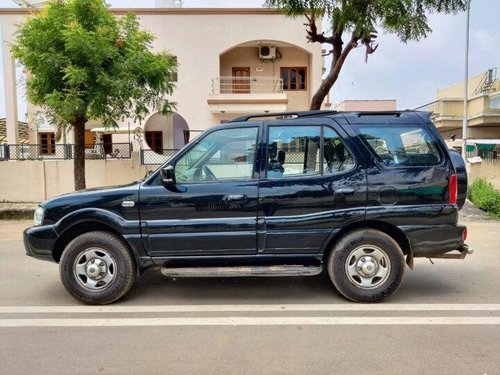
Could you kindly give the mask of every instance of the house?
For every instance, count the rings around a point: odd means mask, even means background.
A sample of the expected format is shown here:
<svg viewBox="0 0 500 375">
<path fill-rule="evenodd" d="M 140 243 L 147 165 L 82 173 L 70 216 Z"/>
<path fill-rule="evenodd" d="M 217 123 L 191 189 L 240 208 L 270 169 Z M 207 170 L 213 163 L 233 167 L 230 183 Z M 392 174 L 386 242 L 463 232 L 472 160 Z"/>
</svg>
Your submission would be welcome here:
<svg viewBox="0 0 500 375">
<path fill-rule="evenodd" d="M 489 140 L 489 144 L 493 140 L 500 140 L 500 81 L 497 75 L 497 68 L 493 68 L 469 79 L 468 84 L 467 123 L 467 139 L 474 141 Z M 464 114 L 464 81 L 438 90 L 436 100 L 415 109 L 419 109 L 432 112 L 432 117 L 433 121 L 445 139 L 462 139 L 462 126 Z"/>
<path fill-rule="evenodd" d="M 134 123 L 132 119 L 124 119 L 119 122 L 120 128 L 114 131 L 103 129 L 99 121 L 89 121 L 86 126 L 86 147 L 92 152 L 98 143 L 103 145 L 105 154 L 113 151 L 115 143 L 134 143 L 134 149 L 147 149 L 156 154 L 163 155 L 165 150 L 180 148 L 193 136 L 209 127 L 246 113 L 261 113 L 307 109 L 312 96 L 320 85 L 324 61 L 320 43 L 307 43 L 303 24 L 305 19 L 284 17 L 278 10 L 262 8 L 163 8 L 110 9 L 117 17 L 133 11 L 139 18 L 140 27 L 152 33 L 156 37 L 152 48 L 158 51 L 165 50 L 174 55 L 180 65 L 174 77 L 176 88 L 171 98 L 177 105 L 175 112 L 167 116 L 152 112 L 142 123 Z M 16 27 L 31 10 L 20 9 L 0 9 L 1 32 L 4 41 L 3 56 L 7 122 L 7 143 L 14 144 L 19 142 L 17 119 L 16 86 L 15 65 L 7 45 L 12 41 Z M 41 131 L 37 126 L 30 127 L 29 140 L 32 144 L 47 144 L 45 151 L 50 152 L 55 149 L 51 146 L 60 143 L 73 143 L 72 133 L 55 140 L 55 129 L 46 124 Z M 37 109 L 28 103 L 28 121 L 33 123 Z"/>
</svg>

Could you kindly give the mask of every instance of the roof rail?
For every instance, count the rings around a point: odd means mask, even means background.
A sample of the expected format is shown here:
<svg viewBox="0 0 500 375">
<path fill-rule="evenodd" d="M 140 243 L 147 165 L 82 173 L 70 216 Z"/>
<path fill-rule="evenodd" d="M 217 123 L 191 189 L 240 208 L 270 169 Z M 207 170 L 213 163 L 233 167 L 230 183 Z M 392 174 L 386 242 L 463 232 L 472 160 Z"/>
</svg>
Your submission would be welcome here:
<svg viewBox="0 0 500 375">
<path fill-rule="evenodd" d="M 305 117 L 309 116 L 320 115 L 325 115 L 338 113 L 338 111 L 328 110 L 311 110 L 307 111 L 283 112 L 256 114 L 254 114 L 241 116 L 233 119 L 229 121 L 230 123 L 235 122 L 245 122 L 251 119 L 255 118 L 276 117 L 283 117 L 287 116 L 295 118 Z"/>
<path fill-rule="evenodd" d="M 405 111 L 360 111 L 362 112 L 358 112 L 357 116 L 359 117 L 368 116 L 392 116 L 399 117 L 403 112 L 407 112 Z"/>
</svg>

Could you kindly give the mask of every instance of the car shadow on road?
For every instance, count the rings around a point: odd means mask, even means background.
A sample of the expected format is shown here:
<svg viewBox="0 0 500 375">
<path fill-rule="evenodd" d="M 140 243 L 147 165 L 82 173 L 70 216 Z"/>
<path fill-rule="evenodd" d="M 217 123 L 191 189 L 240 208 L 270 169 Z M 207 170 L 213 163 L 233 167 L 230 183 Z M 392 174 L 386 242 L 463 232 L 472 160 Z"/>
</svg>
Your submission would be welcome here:
<svg viewBox="0 0 500 375">
<path fill-rule="evenodd" d="M 139 279 L 123 301 L 127 303 L 141 304 L 145 303 L 164 304 L 226 304 L 251 303 L 258 304 L 281 303 L 343 303 L 347 302 L 334 289 L 327 275 L 322 274 L 314 277 L 273 277 L 209 278 L 168 278 L 155 271 L 148 271 Z M 412 275 L 409 271 L 399 291 L 388 300 L 393 303 L 405 303 L 409 302 L 428 303 L 438 302 L 445 296 L 451 296 L 460 293 L 459 283 L 455 280 L 446 279 L 438 274 L 426 275 L 425 279 L 420 275 Z"/>
</svg>

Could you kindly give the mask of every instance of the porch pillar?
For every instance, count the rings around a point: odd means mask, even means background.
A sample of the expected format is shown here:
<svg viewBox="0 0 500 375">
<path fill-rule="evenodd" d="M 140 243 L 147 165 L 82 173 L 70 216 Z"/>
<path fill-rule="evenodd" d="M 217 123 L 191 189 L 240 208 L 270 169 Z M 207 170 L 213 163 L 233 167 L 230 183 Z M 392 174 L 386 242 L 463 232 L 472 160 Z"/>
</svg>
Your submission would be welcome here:
<svg viewBox="0 0 500 375">
<path fill-rule="evenodd" d="M 19 143 L 19 139 L 17 105 L 17 96 L 16 77 L 15 60 L 11 54 L 8 35 L 6 35 L 7 31 L 3 20 L 1 33 L 3 41 L 2 47 L 3 55 L 3 76 L 5 100 L 6 120 L 6 126 L 7 144 L 15 144 Z"/>
</svg>

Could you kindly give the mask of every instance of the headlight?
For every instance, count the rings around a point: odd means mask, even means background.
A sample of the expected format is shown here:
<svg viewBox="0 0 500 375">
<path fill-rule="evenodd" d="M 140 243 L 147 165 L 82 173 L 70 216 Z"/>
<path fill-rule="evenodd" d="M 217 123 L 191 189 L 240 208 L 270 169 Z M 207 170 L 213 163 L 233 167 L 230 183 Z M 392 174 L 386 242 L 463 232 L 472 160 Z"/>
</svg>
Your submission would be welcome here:
<svg viewBox="0 0 500 375">
<path fill-rule="evenodd" d="M 42 207 L 38 206 L 35 211 L 34 214 L 34 226 L 38 226 L 42 224 L 44 216 L 44 210 Z"/>
</svg>

